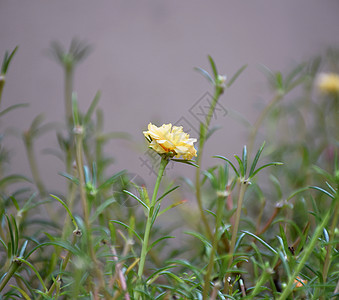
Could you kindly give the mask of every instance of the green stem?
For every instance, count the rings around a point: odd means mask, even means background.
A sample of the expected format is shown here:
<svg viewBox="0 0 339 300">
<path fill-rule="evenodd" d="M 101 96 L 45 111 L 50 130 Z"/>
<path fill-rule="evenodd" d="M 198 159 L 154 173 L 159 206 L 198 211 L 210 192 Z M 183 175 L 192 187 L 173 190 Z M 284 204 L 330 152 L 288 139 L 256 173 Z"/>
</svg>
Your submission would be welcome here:
<svg viewBox="0 0 339 300">
<path fill-rule="evenodd" d="M 225 197 L 223 196 L 219 196 L 217 200 L 217 207 L 216 222 L 215 229 L 210 257 L 205 278 L 203 294 L 203 300 L 207 300 L 208 298 L 209 291 L 210 287 L 210 280 L 214 265 L 214 260 L 215 254 L 217 251 L 218 244 L 219 240 L 219 230 L 221 226 L 222 222 L 222 218 L 224 209 Z"/>
<path fill-rule="evenodd" d="M 79 133 L 76 134 L 76 140 L 75 144 L 76 150 L 76 161 L 79 179 L 80 192 L 80 196 L 83 209 L 84 217 L 84 222 L 87 234 L 86 233 L 88 246 L 90 256 L 94 264 L 94 271 L 99 281 L 99 290 L 102 289 L 105 294 L 105 298 L 108 299 L 109 295 L 106 295 L 104 278 L 103 278 L 95 253 L 93 246 L 92 237 L 89 219 L 89 211 L 87 198 L 85 188 L 84 170 L 83 159 L 83 153 L 82 146 L 83 138 L 82 127 L 79 127 Z"/>
<path fill-rule="evenodd" d="M 61 279 L 61 275 L 59 274 L 48 291 L 47 295 L 51 297 L 56 287 L 57 289 L 57 293 L 59 292 L 60 284 L 57 283 L 59 283 Z M 65 259 L 62 264 L 61 270 L 62 272 L 65 270 L 70 259 L 72 254 L 69 250 L 65 258 Z M 76 241 L 76 234 L 73 234 L 73 237 L 72 246 L 74 246 Z"/>
<path fill-rule="evenodd" d="M 229 259 L 227 268 L 228 270 L 231 266 L 233 261 L 234 255 L 234 250 L 236 242 L 238 231 L 239 226 L 242 207 L 242 205 L 246 189 L 248 185 L 247 181 L 243 179 L 240 179 L 240 187 L 235 218 L 233 226 L 232 233 L 231 242 L 229 252 Z M 228 281 L 227 279 L 229 275 L 229 272 L 226 273 L 225 280 L 224 293 L 227 294 L 228 290 Z"/>
<path fill-rule="evenodd" d="M 283 292 L 278 299 L 278 300 L 282 300 L 287 299 L 288 295 L 291 293 L 294 283 L 295 280 L 300 272 L 304 266 L 307 260 L 312 253 L 315 247 L 317 242 L 323 231 L 323 229 L 327 224 L 330 218 L 332 212 L 333 211 L 329 210 L 322 222 L 316 229 L 310 242 L 302 257 L 293 273 L 289 279 L 288 283 Z"/>
<path fill-rule="evenodd" d="M 73 65 L 68 65 L 64 67 L 65 73 L 65 84 L 64 93 L 65 107 L 66 123 L 69 127 L 70 129 L 73 124 L 72 109 L 72 102 L 73 84 L 74 70 Z"/>
<path fill-rule="evenodd" d="M 19 267 L 22 263 L 19 260 L 13 259 L 12 264 L 11 264 L 7 273 L 5 277 L 0 284 L 0 292 L 2 291 L 10 279 L 15 273 Z"/>
<path fill-rule="evenodd" d="M 139 266 L 138 273 L 138 277 L 141 278 L 143 274 L 144 268 L 148 247 L 149 238 L 152 225 L 153 214 L 155 208 L 157 195 L 161 180 L 165 169 L 168 163 L 167 159 L 162 158 L 161 161 L 155 186 L 152 197 L 151 203 L 148 211 L 148 215 L 145 230 L 141 253 Z"/>
<path fill-rule="evenodd" d="M 45 197 L 47 193 L 44 185 L 42 181 L 39 173 L 37 164 L 36 159 L 34 154 L 33 143 L 32 137 L 29 130 L 25 132 L 24 132 L 23 136 L 27 155 L 30 167 L 32 173 L 33 179 L 39 191 L 39 193 L 41 197 Z"/>
<path fill-rule="evenodd" d="M 326 255 L 324 264 L 323 269 L 323 284 L 326 284 L 327 277 L 329 269 L 332 249 L 332 243 L 331 243 L 334 237 L 335 232 L 334 232 L 337 225 L 339 213 L 339 201 L 337 201 L 334 211 L 334 215 L 330 229 L 329 236 L 329 241 L 327 246 L 326 247 Z"/>
<path fill-rule="evenodd" d="M 233 228 L 232 233 L 231 243 L 230 248 L 230 252 L 229 252 L 231 256 L 228 264 L 228 268 L 230 267 L 233 261 L 234 251 L 236 241 L 240 219 L 242 207 L 242 205 L 246 189 L 248 185 L 248 183 L 246 181 L 242 180 L 240 182 L 240 188 L 238 201 L 237 206 L 235 219 Z"/>
<path fill-rule="evenodd" d="M 262 289 L 262 287 L 265 283 L 270 275 L 272 275 L 273 271 L 272 269 L 268 268 L 264 270 L 262 275 L 261 276 L 259 280 L 256 284 L 254 289 L 251 293 L 247 299 L 253 299 Z"/>
<path fill-rule="evenodd" d="M 210 108 L 208 113 L 206 117 L 205 123 L 201 129 L 200 136 L 199 150 L 197 156 L 197 165 L 201 166 L 203 151 L 205 142 L 212 116 L 213 116 L 216 105 L 223 91 L 223 88 L 217 85 L 216 85 L 214 94 Z M 205 227 L 206 233 L 211 240 L 213 236 L 207 219 L 205 215 L 203 206 L 202 201 L 200 180 L 201 174 L 200 168 L 196 168 L 196 198 L 202 221 Z"/>
<path fill-rule="evenodd" d="M 2 93 L 5 83 L 5 75 L 1 74 L 0 74 L 0 105 L 1 107 Z"/>
</svg>

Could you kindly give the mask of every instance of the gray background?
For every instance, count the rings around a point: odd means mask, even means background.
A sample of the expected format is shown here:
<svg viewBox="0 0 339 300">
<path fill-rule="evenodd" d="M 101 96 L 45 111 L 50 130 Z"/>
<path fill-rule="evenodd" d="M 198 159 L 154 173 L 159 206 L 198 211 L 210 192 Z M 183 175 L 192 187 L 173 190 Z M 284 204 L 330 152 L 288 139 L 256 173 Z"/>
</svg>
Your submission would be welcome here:
<svg viewBox="0 0 339 300">
<path fill-rule="evenodd" d="M 246 142 L 248 130 L 229 113 L 237 110 L 248 122 L 254 123 L 261 105 L 268 102 L 272 96 L 268 91 L 265 78 L 258 67 L 261 63 L 274 70 L 287 71 L 297 63 L 314 55 L 324 52 L 328 46 L 339 45 L 339 1 L 332 0 L 236 1 L 116 1 L 60 0 L 56 1 L 36 0 L 27 1 L 11 0 L 0 0 L 0 56 L 19 44 L 19 50 L 9 70 L 3 97 L 2 108 L 18 103 L 29 103 L 29 107 L 20 109 L 3 118 L 1 128 L 14 127 L 23 132 L 37 114 L 44 113 L 47 122 L 63 121 L 63 70 L 45 54 L 54 39 L 68 47 L 72 38 L 77 37 L 93 45 L 93 52 L 76 70 L 75 89 L 78 94 L 81 109 L 86 111 L 97 90 L 103 91 L 100 106 L 105 112 L 105 131 L 125 131 L 133 136 L 133 142 L 117 141 L 110 143 L 106 150 L 116 158 L 116 162 L 109 171 L 113 173 L 125 168 L 153 181 L 148 168 L 141 165 L 146 146 L 142 132 L 150 121 L 159 125 L 183 118 L 197 128 L 198 123 L 191 109 L 204 94 L 213 91 L 209 83 L 192 68 L 198 66 L 209 70 L 207 55 L 212 55 L 216 62 L 220 73 L 225 74 L 230 78 L 242 65 L 248 64 L 248 68 L 233 86 L 223 96 L 220 103 L 229 112 L 226 116 L 220 115 L 212 123 L 222 127 L 211 139 L 205 151 L 205 166 L 213 163 L 212 155 L 217 154 L 228 156 L 239 153 Z M 37 148 L 39 155 L 39 166 L 49 188 L 64 184 L 64 179 L 57 174 L 64 166 L 53 156 L 40 154 L 43 148 L 57 146 L 55 135 L 50 134 L 38 139 Z M 10 135 L 5 142 L 13 150 L 11 172 L 30 175 L 22 141 Z M 167 174 L 193 176 L 193 168 L 176 166 Z"/>
</svg>

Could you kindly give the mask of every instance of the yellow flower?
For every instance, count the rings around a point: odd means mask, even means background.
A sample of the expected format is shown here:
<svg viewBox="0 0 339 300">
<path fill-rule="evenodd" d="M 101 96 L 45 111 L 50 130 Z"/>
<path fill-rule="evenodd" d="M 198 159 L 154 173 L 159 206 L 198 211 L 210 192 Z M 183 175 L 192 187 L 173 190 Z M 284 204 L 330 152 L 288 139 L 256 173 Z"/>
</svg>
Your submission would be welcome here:
<svg viewBox="0 0 339 300">
<path fill-rule="evenodd" d="M 320 73 L 317 78 L 316 82 L 319 89 L 321 91 L 325 93 L 339 93 L 339 75 L 335 73 Z"/>
<path fill-rule="evenodd" d="M 193 157 L 197 155 L 193 143 L 197 141 L 197 140 L 193 138 L 189 138 L 189 134 L 183 132 L 183 129 L 180 125 L 179 127 L 175 126 L 172 127 L 172 124 L 165 124 L 160 127 L 158 127 L 150 123 L 148 126 L 148 131 L 143 132 L 146 138 L 150 143 L 149 147 L 161 155 L 164 155 L 168 157 L 174 157 L 179 158 L 181 155 L 183 159 L 188 160 L 192 159 Z"/>
</svg>

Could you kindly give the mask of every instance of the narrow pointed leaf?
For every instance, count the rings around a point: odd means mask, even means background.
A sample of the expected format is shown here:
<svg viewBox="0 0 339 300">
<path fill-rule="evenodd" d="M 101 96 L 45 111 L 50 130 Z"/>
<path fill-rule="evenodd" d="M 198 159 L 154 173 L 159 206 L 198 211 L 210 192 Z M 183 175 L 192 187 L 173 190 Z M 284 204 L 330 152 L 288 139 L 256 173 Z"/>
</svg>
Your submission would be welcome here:
<svg viewBox="0 0 339 300">
<path fill-rule="evenodd" d="M 66 203 L 63 201 L 58 197 L 56 195 L 50 194 L 50 196 L 57 200 L 60 204 L 61 203 L 66 210 L 75 228 L 75 230 L 78 230 L 78 226 L 72 213 Z"/>
<path fill-rule="evenodd" d="M 31 263 L 24 259 L 20 258 L 15 258 L 19 261 L 25 264 L 31 268 L 36 275 L 40 282 L 42 286 L 45 291 L 46 292 L 47 292 L 47 288 L 41 276 L 37 270 Z"/>
<path fill-rule="evenodd" d="M 325 194 L 331 198 L 333 199 L 336 197 L 327 191 L 319 187 L 315 186 L 310 186 L 311 189 L 314 189 L 319 191 Z"/>
<path fill-rule="evenodd" d="M 239 177 L 240 177 L 239 173 L 231 161 L 225 157 L 217 155 L 215 156 L 213 156 L 213 157 L 222 159 L 229 163 L 236 174 L 238 178 Z"/>
<path fill-rule="evenodd" d="M 179 186 L 175 186 L 175 187 L 165 192 L 162 196 L 158 198 L 156 202 L 160 201 L 161 200 L 165 197 L 170 193 L 178 188 L 179 188 Z"/>
<path fill-rule="evenodd" d="M 166 236 L 162 237 L 158 239 L 154 242 L 148 247 L 147 252 L 149 252 L 155 245 L 164 240 L 167 239 L 176 238 L 173 236 Z"/>
<path fill-rule="evenodd" d="M 239 166 L 239 172 L 243 178 L 244 176 L 245 178 L 245 170 L 244 165 L 242 161 L 238 155 L 234 155 L 234 156 L 238 162 Z"/>
<path fill-rule="evenodd" d="M 244 171 L 244 176 L 246 175 L 247 169 L 247 151 L 246 144 L 243 149 L 242 158 L 243 165 Z"/>
<path fill-rule="evenodd" d="M 193 68 L 197 71 L 203 76 L 211 83 L 214 85 L 214 81 L 212 77 L 210 76 L 208 72 L 203 69 L 199 67 L 198 67 Z"/>
<path fill-rule="evenodd" d="M 113 198 L 109 198 L 111 199 L 108 199 L 100 205 L 97 208 L 93 214 L 90 219 L 90 223 L 93 223 L 98 217 L 107 207 L 116 202 L 117 201 Z"/>
<path fill-rule="evenodd" d="M 124 223 L 120 221 L 114 220 L 110 220 L 111 223 L 118 224 L 124 227 L 133 233 L 140 241 L 141 243 L 142 241 L 142 239 L 134 229 L 130 228 L 130 226 L 129 226 Z"/>
<path fill-rule="evenodd" d="M 199 168 L 200 167 L 196 164 L 195 163 L 195 162 L 191 160 L 175 159 L 170 159 L 173 161 L 186 164 Z"/>
<path fill-rule="evenodd" d="M 247 234 L 251 236 L 257 240 L 272 252 L 275 254 L 277 254 L 277 251 L 267 243 L 259 237 L 256 235 L 250 232 L 246 231 L 240 231 Z"/>
<path fill-rule="evenodd" d="M 120 177 L 125 174 L 126 174 L 126 171 L 124 170 L 122 171 L 121 171 L 115 174 L 108 179 L 102 184 L 97 188 L 98 191 L 107 187 L 111 185 Z"/>
<path fill-rule="evenodd" d="M 151 222 L 151 226 L 153 226 L 153 224 L 154 224 L 159 212 L 160 208 L 160 202 L 156 207 L 154 211 L 153 212 Z"/>
<path fill-rule="evenodd" d="M 99 101 L 101 96 L 101 92 L 99 91 L 98 91 L 95 96 L 93 100 L 90 105 L 89 109 L 88 109 L 86 114 L 84 118 L 84 124 L 88 124 L 97 105 Z"/>
<path fill-rule="evenodd" d="M 126 190 L 123 190 L 123 192 L 129 195 L 136 200 L 146 209 L 147 209 L 148 212 L 149 208 L 146 203 L 145 204 L 142 200 L 132 193 Z"/>
<path fill-rule="evenodd" d="M 242 66 L 232 77 L 228 82 L 227 87 L 230 87 L 237 79 L 243 71 L 247 68 L 247 64 L 246 64 Z"/>
<path fill-rule="evenodd" d="M 265 142 L 264 142 L 259 149 L 256 154 L 251 166 L 249 174 L 249 177 L 251 177 L 255 169 L 261 154 L 265 146 Z"/>
<path fill-rule="evenodd" d="M 213 73 L 215 79 L 217 79 L 218 75 L 217 69 L 214 61 L 212 57 L 209 55 L 208 57 Z"/>
<path fill-rule="evenodd" d="M 0 117 L 17 108 L 22 107 L 27 107 L 28 105 L 27 103 L 23 103 L 21 104 L 16 104 L 8 107 L 2 111 L 0 113 Z"/>
<path fill-rule="evenodd" d="M 271 162 L 273 163 L 269 163 L 262 166 L 255 171 L 253 173 L 251 177 L 249 177 L 249 179 L 253 178 L 258 172 L 265 168 L 270 166 L 274 166 L 283 165 L 283 163 L 279 162 Z"/>
</svg>

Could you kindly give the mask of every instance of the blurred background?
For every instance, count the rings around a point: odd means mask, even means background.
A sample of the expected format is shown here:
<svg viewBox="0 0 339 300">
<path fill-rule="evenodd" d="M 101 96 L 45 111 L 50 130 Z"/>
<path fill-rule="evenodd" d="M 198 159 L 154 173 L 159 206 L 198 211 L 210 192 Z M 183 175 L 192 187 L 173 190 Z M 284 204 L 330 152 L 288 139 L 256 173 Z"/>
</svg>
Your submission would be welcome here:
<svg viewBox="0 0 339 300">
<path fill-rule="evenodd" d="M 106 152 L 115 158 L 112 173 L 125 169 L 153 182 L 155 178 L 151 168 L 147 164 L 147 147 L 142 132 L 151 121 L 159 126 L 168 122 L 180 125 L 194 137 L 213 89 L 207 81 L 193 67 L 201 67 L 210 71 L 207 55 L 213 56 L 220 73 L 230 77 L 245 64 L 249 65 L 239 78 L 222 97 L 212 124 L 222 127 L 211 138 L 205 150 L 204 162 L 206 166 L 214 163 L 211 156 L 216 154 L 228 157 L 240 152 L 247 140 L 249 129 L 241 119 L 253 123 L 264 105 L 272 98 L 260 66 L 264 65 L 275 71 L 287 71 L 300 62 L 325 51 L 330 46 L 337 46 L 339 42 L 339 1 L 298 0 L 270 1 L 151 1 L 112 1 L 66 0 L 50 1 L 38 0 L 24 1 L 0 0 L 0 56 L 18 45 L 19 49 L 9 69 L 3 94 L 2 108 L 18 103 L 29 103 L 28 107 L 19 109 L 3 118 L 3 127 L 15 129 L 16 134 L 7 136 L 7 148 L 11 149 L 11 173 L 20 173 L 31 176 L 22 140 L 16 136 L 26 130 L 35 116 L 42 113 L 45 117 L 46 122 L 64 122 L 64 82 L 62 68 L 47 54 L 52 42 L 57 41 L 67 49 L 72 39 L 77 38 L 90 44 L 92 50 L 89 56 L 76 67 L 74 85 L 82 112 L 87 109 L 98 90 L 102 93 L 99 106 L 104 111 L 104 127 L 106 132 L 123 131 L 131 136 L 131 140 L 115 140 L 106 148 Z M 36 149 L 39 156 L 38 163 L 48 188 L 55 188 L 65 184 L 65 179 L 57 174 L 65 168 L 55 156 L 43 154 L 44 149 L 58 146 L 56 137 L 53 133 L 44 135 L 37 140 Z M 168 175 L 185 174 L 193 177 L 193 169 L 186 166 L 176 166 L 168 171 Z"/>
</svg>

